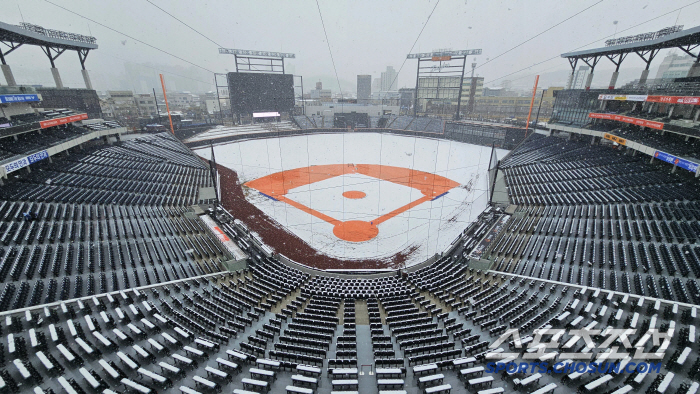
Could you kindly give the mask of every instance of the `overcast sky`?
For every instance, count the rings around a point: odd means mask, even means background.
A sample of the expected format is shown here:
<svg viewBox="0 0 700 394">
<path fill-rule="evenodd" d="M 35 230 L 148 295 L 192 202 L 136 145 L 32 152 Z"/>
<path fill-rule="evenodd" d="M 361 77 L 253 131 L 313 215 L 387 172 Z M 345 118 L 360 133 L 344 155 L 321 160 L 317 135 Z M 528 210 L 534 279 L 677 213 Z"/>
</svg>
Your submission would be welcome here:
<svg viewBox="0 0 700 394">
<path fill-rule="evenodd" d="M 481 48 L 483 52 L 477 59 L 477 74 L 484 77 L 487 85 L 498 86 L 503 79 L 511 79 L 514 85 L 531 86 L 535 74 L 551 75 L 545 84 L 560 85 L 566 81 L 557 81 L 570 67 L 565 59 L 557 58 L 511 75 L 507 75 L 577 48 L 598 48 L 617 31 L 617 37 L 652 31 L 679 23 L 688 28 L 700 25 L 700 0 L 567 0 L 441 0 L 417 42 L 413 52 L 425 52 L 440 48 L 465 49 Z M 166 80 L 179 78 L 169 72 L 201 81 L 202 90 L 213 78 L 211 72 L 234 70 L 233 56 L 218 54 L 217 45 L 194 32 L 145 0 L 51 0 L 70 10 L 191 62 L 195 66 L 140 43 L 42 0 L 2 0 L 2 22 L 14 24 L 24 21 L 48 28 L 96 36 L 99 49 L 90 53 L 87 64 L 97 91 L 131 85 L 137 92 L 147 86 L 130 81 L 124 63 L 138 63 L 148 73 L 164 72 Z M 304 77 L 305 88 L 322 79 L 324 87 L 337 91 L 338 85 L 315 0 L 281 1 L 181 0 L 150 0 L 223 47 L 291 52 L 297 57 L 287 63 L 293 73 Z M 318 0 L 343 91 L 356 91 L 356 74 L 371 74 L 375 77 L 389 65 L 400 70 L 399 87 L 414 87 L 417 61 L 405 59 L 435 5 L 437 0 L 406 1 L 390 0 Z M 19 48 L 6 57 L 19 83 L 52 85 L 48 61 L 40 48 Z M 76 53 L 63 54 L 56 62 L 67 87 L 83 87 Z M 602 59 L 593 84 L 607 85 L 612 70 L 612 63 Z M 621 66 L 636 77 L 643 64 L 635 55 L 630 55 Z M 590 8 L 515 49 L 485 64 L 502 53 L 589 7 Z M 665 52 L 653 63 L 658 66 Z M 687 5 L 681 11 L 669 12 Z"/>
</svg>

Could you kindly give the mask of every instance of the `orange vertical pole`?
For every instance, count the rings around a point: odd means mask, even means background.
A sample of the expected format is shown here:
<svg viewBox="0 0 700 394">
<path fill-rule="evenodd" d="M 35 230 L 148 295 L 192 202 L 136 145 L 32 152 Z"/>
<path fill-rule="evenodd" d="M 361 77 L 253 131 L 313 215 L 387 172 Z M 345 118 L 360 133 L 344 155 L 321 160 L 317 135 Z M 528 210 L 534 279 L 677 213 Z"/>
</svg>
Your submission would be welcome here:
<svg viewBox="0 0 700 394">
<path fill-rule="evenodd" d="M 526 131 L 529 130 L 529 124 L 531 116 L 537 89 L 539 79 L 539 75 L 537 75 L 536 78 L 533 90 L 528 116 L 526 126 Z M 167 102 L 166 100 L 166 104 L 167 106 Z"/>
<path fill-rule="evenodd" d="M 174 130 L 168 102 L 167 97 L 166 90 L 164 82 L 163 74 L 159 74 L 160 76 L 161 83 L 164 96 L 164 98 L 166 106 L 166 110 L 168 114 L 169 121 L 171 130 L 171 133 L 174 134 Z M 534 97 L 533 95 L 533 99 L 534 101 Z"/>
</svg>

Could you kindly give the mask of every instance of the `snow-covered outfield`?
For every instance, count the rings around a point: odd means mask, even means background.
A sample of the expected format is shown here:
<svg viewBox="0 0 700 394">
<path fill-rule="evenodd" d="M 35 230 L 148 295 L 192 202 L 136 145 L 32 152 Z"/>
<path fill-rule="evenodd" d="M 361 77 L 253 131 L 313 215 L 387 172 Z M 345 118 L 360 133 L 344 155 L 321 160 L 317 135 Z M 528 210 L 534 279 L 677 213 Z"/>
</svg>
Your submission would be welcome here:
<svg viewBox="0 0 700 394">
<path fill-rule="evenodd" d="M 235 142 L 219 145 L 214 148 L 217 163 L 237 172 L 247 200 L 321 253 L 344 260 L 387 259 L 402 251 L 411 251 L 406 262 L 407 266 L 421 262 L 433 254 L 442 252 L 487 206 L 487 171 L 491 148 L 444 140 L 375 133 L 352 132 L 340 134 L 316 134 Z M 341 235 L 338 230 L 348 222 L 359 223 L 368 240 L 348 241 L 354 237 Z M 442 180 L 446 186 L 434 195 L 426 197 L 427 184 L 419 185 L 421 179 L 435 186 Z M 210 148 L 196 150 L 201 157 L 210 158 Z M 412 174 L 401 179 L 386 174 Z M 508 151 L 498 150 L 498 158 L 503 157 Z M 371 227 L 374 232 L 368 235 L 365 226 Z M 382 176 L 374 176 L 376 168 Z"/>
</svg>

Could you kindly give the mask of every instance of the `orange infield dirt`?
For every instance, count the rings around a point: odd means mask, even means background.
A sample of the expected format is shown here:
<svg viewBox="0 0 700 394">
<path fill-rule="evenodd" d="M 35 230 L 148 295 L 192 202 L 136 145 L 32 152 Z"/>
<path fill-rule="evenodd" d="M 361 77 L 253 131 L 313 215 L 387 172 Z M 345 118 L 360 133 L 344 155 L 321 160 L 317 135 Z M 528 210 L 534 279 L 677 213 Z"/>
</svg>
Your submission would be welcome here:
<svg viewBox="0 0 700 394">
<path fill-rule="evenodd" d="M 351 242 L 363 242 L 375 238 L 379 232 L 378 225 L 414 207 L 439 196 L 460 184 L 442 176 L 416 170 L 412 170 L 407 168 L 372 164 L 333 164 L 305 167 L 279 172 L 247 182 L 244 186 L 252 188 L 270 197 L 283 202 L 327 222 L 334 226 L 333 234 L 340 239 Z M 292 189 L 346 174 L 360 174 L 406 186 L 419 190 L 423 194 L 421 198 L 394 210 L 371 221 L 342 221 L 329 216 L 286 197 L 287 192 Z M 342 195 L 347 198 L 364 198 L 365 193 L 357 191 L 349 191 Z"/>
<path fill-rule="evenodd" d="M 389 257 L 380 259 L 345 260 L 326 255 L 322 252 L 312 247 L 303 240 L 286 229 L 248 201 L 245 197 L 236 172 L 221 165 L 217 165 L 220 177 L 221 203 L 234 217 L 243 221 L 251 231 L 256 232 L 266 244 L 270 245 L 274 250 L 292 260 L 314 268 L 323 269 L 364 269 L 401 268 L 409 256 L 418 249 L 418 245 L 412 245 L 401 251 Z"/>
</svg>

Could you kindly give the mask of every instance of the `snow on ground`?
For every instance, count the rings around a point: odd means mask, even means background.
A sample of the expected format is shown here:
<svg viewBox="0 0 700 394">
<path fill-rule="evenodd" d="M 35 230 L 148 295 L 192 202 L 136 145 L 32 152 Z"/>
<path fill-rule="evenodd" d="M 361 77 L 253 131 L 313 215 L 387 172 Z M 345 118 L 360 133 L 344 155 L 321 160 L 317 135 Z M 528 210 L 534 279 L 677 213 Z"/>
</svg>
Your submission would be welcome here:
<svg viewBox="0 0 700 394">
<path fill-rule="evenodd" d="M 454 239 L 485 209 L 488 201 L 486 172 L 490 157 L 491 148 L 444 140 L 376 133 L 352 132 L 341 134 L 316 134 L 278 138 L 247 140 L 219 145 L 214 148 L 217 163 L 236 171 L 242 184 L 278 172 L 311 166 L 335 164 L 369 164 L 400 167 L 436 174 L 450 179 L 460 184 L 441 197 L 422 203 L 379 224 L 377 236 L 365 242 L 344 241 L 334 235 L 332 224 L 284 202 L 272 199 L 251 188 L 243 187 L 248 200 L 287 229 L 324 254 L 343 259 L 361 260 L 371 258 L 387 258 L 403 250 L 415 249 L 406 262 L 407 266 L 421 262 L 432 255 L 446 250 Z M 414 188 L 356 173 L 346 174 L 291 189 L 285 196 L 291 200 L 340 221 L 360 220 L 371 221 L 422 197 L 421 192 Z M 362 192 L 366 197 L 357 199 L 342 197 L 348 191 Z M 210 148 L 195 151 L 204 158 L 210 158 Z M 497 150 L 498 157 L 502 158 L 508 151 Z"/>
</svg>

